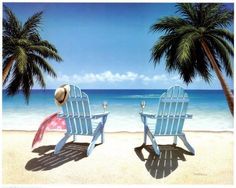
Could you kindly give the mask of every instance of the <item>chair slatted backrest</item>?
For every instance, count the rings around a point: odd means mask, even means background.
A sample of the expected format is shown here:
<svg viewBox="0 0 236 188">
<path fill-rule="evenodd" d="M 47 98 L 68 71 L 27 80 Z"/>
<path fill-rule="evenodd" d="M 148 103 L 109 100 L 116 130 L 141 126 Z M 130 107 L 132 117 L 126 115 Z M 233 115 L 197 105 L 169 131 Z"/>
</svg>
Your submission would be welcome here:
<svg viewBox="0 0 236 188">
<path fill-rule="evenodd" d="M 63 112 L 63 116 L 64 114 L 67 128 L 67 133 L 71 134 L 88 135 L 92 135 L 93 132 L 92 129 L 91 115 L 90 108 L 89 100 L 88 96 L 77 87 L 73 85 L 70 85 L 70 93 L 66 103 L 62 106 Z"/>
<path fill-rule="evenodd" d="M 157 135 L 177 135 L 182 133 L 183 126 L 186 115 L 189 100 L 188 97 L 187 93 L 184 91 L 182 87 L 178 86 L 174 86 L 167 90 L 167 92 L 163 93 L 160 98 L 158 106 L 157 114 L 157 118 L 155 130 L 154 134 Z"/>
</svg>

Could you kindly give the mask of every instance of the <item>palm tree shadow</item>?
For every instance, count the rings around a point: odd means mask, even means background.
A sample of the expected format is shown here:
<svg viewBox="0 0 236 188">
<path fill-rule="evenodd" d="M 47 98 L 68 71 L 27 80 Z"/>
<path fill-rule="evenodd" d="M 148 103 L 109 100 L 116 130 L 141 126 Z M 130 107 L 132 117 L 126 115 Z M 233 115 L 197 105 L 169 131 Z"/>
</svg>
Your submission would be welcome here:
<svg viewBox="0 0 236 188">
<path fill-rule="evenodd" d="M 35 158 L 34 158 L 28 161 L 25 167 L 26 170 L 33 171 L 41 171 L 39 170 L 45 171 L 53 169 L 62 165 L 66 163 L 75 160 L 73 161 L 78 161 L 86 157 L 87 157 L 87 149 L 89 145 L 88 143 L 78 143 L 70 142 L 65 144 L 65 145 L 62 149 L 59 154 L 55 155 L 54 153 L 55 145 L 43 146 L 37 148 L 32 151 L 32 152 L 37 153 L 41 157 Z M 100 144 L 96 144 L 95 146 L 99 145 Z"/>
<path fill-rule="evenodd" d="M 191 153 L 181 148 L 174 145 L 159 145 L 160 151 L 160 156 L 157 156 L 154 151 L 152 147 L 152 145 L 141 145 L 141 146 L 134 149 L 137 155 L 141 161 L 146 161 L 145 166 L 147 170 L 153 178 L 160 179 L 169 176 L 172 172 L 176 170 L 178 166 L 178 160 L 186 161 L 184 154 L 188 155 L 192 155 Z M 142 149 L 145 149 L 149 154 L 147 159 L 145 159 L 143 154 Z"/>
</svg>

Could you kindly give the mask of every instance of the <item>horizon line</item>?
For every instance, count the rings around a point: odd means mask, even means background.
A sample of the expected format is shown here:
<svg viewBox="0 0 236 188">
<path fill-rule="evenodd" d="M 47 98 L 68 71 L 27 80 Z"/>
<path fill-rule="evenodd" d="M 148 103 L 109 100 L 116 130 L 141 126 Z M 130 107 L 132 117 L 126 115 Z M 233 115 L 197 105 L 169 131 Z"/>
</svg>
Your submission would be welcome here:
<svg viewBox="0 0 236 188">
<path fill-rule="evenodd" d="M 145 89 L 139 88 L 131 89 L 125 88 L 119 89 L 113 88 L 115 89 L 100 88 L 102 89 L 93 89 L 87 88 L 83 89 L 79 88 L 82 90 L 166 90 L 169 88 L 154 89 L 149 88 L 151 89 Z M 223 91 L 223 89 L 183 89 L 186 90 L 219 90 Z M 31 89 L 34 90 L 54 90 L 58 88 L 48 88 L 46 89 Z M 6 91 L 6 89 L 1 89 L 4 91 Z M 230 89 L 232 88 L 229 89 L 234 91 L 234 89 Z M 22 89 L 18 90 L 21 91 L 22 91 Z"/>
</svg>

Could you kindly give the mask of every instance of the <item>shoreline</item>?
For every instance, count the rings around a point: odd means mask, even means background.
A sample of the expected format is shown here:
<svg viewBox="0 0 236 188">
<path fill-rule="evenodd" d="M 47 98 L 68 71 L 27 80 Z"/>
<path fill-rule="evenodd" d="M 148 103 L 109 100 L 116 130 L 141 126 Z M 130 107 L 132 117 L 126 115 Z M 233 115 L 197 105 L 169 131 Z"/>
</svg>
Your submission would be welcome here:
<svg viewBox="0 0 236 188">
<path fill-rule="evenodd" d="M 179 138 L 176 147 L 172 146 L 173 140 L 168 137 L 157 137 L 157 142 L 161 150 L 161 154 L 158 158 L 151 147 L 149 138 L 145 148 L 141 148 L 143 141 L 143 133 L 132 133 L 128 132 L 110 133 L 105 133 L 105 141 L 102 145 L 99 138 L 97 144 L 90 156 L 86 156 L 87 148 L 90 142 L 91 138 L 80 136 L 74 144 L 71 137 L 58 156 L 53 154 L 55 146 L 63 136 L 63 133 L 57 131 L 51 132 L 46 132 L 42 141 L 33 148 L 30 147 L 36 131 L 2 131 L 2 175 L 3 185 L 28 184 L 46 184 L 50 185 L 61 184 L 124 184 L 128 185 L 137 184 L 149 185 L 160 184 L 166 184 L 170 185 L 175 184 L 197 185 L 208 184 L 233 185 L 233 148 L 234 136 L 233 132 L 186 132 L 186 137 L 195 150 L 195 155 L 191 155 L 183 144 Z"/>
<path fill-rule="evenodd" d="M 228 129 L 226 130 L 185 130 L 182 132 L 188 132 L 192 133 L 196 132 L 197 134 L 197 132 L 208 133 L 234 133 L 234 129 L 230 130 L 232 129 Z M 117 134 L 122 133 L 132 133 L 130 134 L 135 133 L 133 134 L 138 133 L 143 133 L 143 131 L 116 131 L 112 132 L 114 131 L 106 131 L 103 133 L 110 133 L 108 134 L 119 133 Z M 2 132 L 37 132 L 37 130 L 3 130 L 2 128 Z M 47 132 L 65 132 L 65 130 L 50 130 L 48 131 L 44 131 Z"/>
</svg>

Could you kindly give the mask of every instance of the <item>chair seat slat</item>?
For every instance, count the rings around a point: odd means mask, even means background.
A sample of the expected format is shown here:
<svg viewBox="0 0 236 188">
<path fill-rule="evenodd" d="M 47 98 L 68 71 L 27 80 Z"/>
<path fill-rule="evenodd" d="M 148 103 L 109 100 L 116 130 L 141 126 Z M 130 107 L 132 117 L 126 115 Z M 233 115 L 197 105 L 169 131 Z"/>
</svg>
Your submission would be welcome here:
<svg viewBox="0 0 236 188">
<path fill-rule="evenodd" d="M 161 99 L 161 102 L 167 102 L 165 103 L 169 102 L 167 103 L 180 102 L 189 102 L 189 99 L 185 98 L 175 98 L 177 99 L 173 98 L 164 98 L 166 99 Z"/>
</svg>

